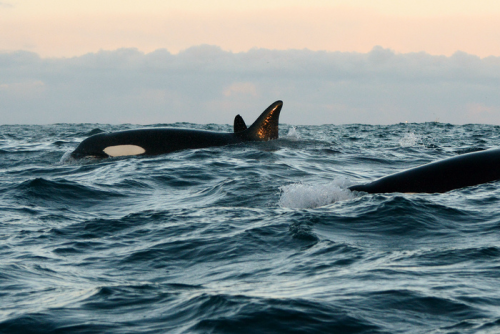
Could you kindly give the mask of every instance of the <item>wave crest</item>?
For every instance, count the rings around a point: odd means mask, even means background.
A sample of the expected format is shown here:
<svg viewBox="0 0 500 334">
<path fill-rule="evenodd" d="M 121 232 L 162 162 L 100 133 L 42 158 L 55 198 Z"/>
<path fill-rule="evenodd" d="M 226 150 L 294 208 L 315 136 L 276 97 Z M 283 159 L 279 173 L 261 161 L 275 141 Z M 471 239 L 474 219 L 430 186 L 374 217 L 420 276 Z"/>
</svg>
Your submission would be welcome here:
<svg viewBox="0 0 500 334">
<path fill-rule="evenodd" d="M 342 179 L 319 185 L 313 185 L 298 183 L 288 185 L 280 187 L 281 193 L 279 203 L 280 207 L 293 208 L 315 208 L 331 204 L 340 201 L 349 200 L 356 197 L 347 187 L 351 184 L 347 180 Z"/>
</svg>

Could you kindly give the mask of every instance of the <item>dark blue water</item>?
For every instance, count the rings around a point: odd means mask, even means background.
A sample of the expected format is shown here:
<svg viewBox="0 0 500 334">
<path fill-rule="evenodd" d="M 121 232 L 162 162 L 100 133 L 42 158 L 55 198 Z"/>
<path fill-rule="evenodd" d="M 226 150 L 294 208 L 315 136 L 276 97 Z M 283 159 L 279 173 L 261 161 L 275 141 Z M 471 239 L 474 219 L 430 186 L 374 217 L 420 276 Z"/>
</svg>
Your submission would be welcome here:
<svg viewBox="0 0 500 334">
<path fill-rule="evenodd" d="M 45 126 L 0 126 L 0 333 L 445 333 L 500 333 L 500 182 L 496 182 L 439 194 L 398 194 L 364 195 L 350 193 L 346 187 L 431 161 L 500 145 L 500 127 L 485 125 L 456 125 L 428 123 L 385 126 L 359 125 L 281 126 L 281 140 L 185 151 L 154 157 L 132 157 L 80 162 L 69 161 L 65 155 L 83 139 L 96 132 L 126 129 L 134 127 L 93 124 L 60 124 Z M 219 131 L 231 131 L 230 125 L 174 124 Z"/>
</svg>

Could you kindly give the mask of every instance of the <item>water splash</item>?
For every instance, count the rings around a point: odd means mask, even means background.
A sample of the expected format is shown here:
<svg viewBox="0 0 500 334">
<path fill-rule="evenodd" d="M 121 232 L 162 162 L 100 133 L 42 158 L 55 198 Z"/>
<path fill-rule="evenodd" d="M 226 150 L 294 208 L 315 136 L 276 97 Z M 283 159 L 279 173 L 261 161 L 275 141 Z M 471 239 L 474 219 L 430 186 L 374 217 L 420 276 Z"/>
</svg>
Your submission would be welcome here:
<svg viewBox="0 0 500 334">
<path fill-rule="evenodd" d="M 292 184 L 280 187 L 281 194 L 279 204 L 281 207 L 292 208 L 316 208 L 340 201 L 349 200 L 357 197 L 346 187 L 351 184 L 347 180 L 343 179 L 319 185 L 311 185 L 299 183 Z"/>
<path fill-rule="evenodd" d="M 412 147 L 417 145 L 421 140 L 421 136 L 417 135 L 412 131 L 405 134 L 403 138 L 400 139 L 399 143 L 401 147 Z"/>
<path fill-rule="evenodd" d="M 286 136 L 287 139 L 294 140 L 299 140 L 300 138 L 300 136 L 296 129 L 296 127 L 292 126 L 289 130 Z"/>
<path fill-rule="evenodd" d="M 71 155 L 72 151 L 68 151 L 64 153 L 64 154 L 61 158 L 59 162 L 59 164 L 68 164 L 72 163 L 76 161 Z"/>
</svg>

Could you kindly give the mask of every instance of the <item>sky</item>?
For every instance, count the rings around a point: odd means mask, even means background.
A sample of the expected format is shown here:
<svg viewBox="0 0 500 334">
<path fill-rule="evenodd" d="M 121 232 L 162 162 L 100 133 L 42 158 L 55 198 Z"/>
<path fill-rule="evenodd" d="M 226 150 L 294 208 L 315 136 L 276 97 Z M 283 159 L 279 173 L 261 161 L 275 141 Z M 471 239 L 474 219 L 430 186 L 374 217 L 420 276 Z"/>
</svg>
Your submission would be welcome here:
<svg viewBox="0 0 500 334">
<path fill-rule="evenodd" d="M 241 113 L 249 124 L 268 105 L 279 99 L 285 101 L 281 121 L 290 124 L 334 124 L 357 123 L 384 124 L 436 121 L 458 124 L 471 123 L 500 124 L 500 1 L 496 0 L 327 0 L 255 0 L 251 1 L 203 0 L 174 1 L 170 0 L 0 0 L 0 124 L 40 124 L 66 122 L 115 123 L 231 123 L 235 114 Z"/>
</svg>

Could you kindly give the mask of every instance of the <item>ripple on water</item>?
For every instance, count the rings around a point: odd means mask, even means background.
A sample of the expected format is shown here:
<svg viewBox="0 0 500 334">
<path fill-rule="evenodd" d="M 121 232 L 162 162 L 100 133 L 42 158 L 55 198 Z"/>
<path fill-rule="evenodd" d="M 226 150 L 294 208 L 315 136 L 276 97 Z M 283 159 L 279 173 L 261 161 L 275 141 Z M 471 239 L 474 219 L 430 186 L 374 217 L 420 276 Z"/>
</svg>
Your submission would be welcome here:
<svg viewBox="0 0 500 334">
<path fill-rule="evenodd" d="M 498 289 L 500 261 L 499 214 L 500 190 L 497 182 L 457 190 L 444 194 L 367 194 L 350 192 L 347 187 L 428 162 L 476 150 L 500 146 L 498 127 L 485 125 L 458 125 L 436 123 L 383 125 L 362 125 L 282 126 L 281 140 L 184 151 L 153 157 L 132 157 L 71 162 L 68 156 L 85 137 L 101 132 L 131 129 L 136 125 L 62 124 L 43 126 L 0 126 L 0 314 L 0 332 L 10 333 L 165 333 L 252 333 L 259 332 L 316 333 L 454 333 L 499 332 L 500 296 Z M 168 126 L 231 131 L 231 125 L 200 125 L 181 123 Z"/>
</svg>

